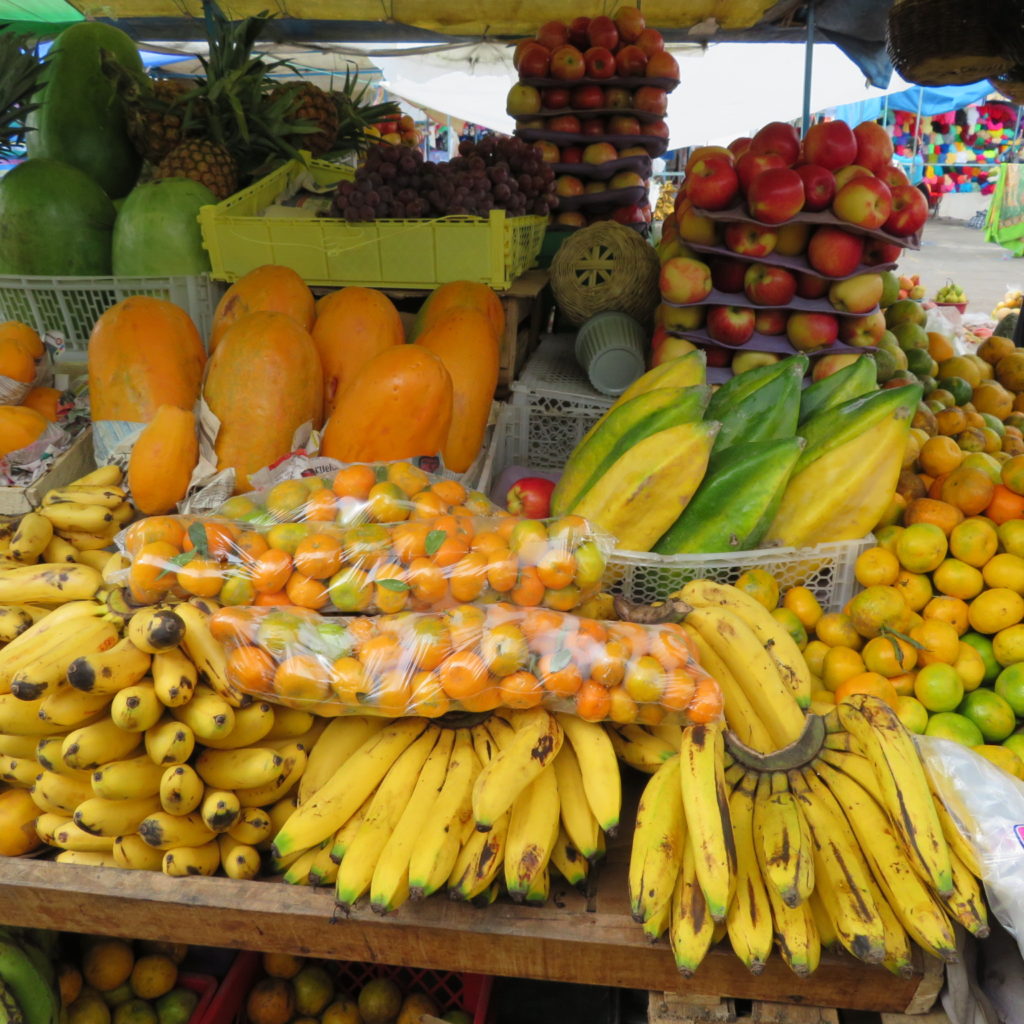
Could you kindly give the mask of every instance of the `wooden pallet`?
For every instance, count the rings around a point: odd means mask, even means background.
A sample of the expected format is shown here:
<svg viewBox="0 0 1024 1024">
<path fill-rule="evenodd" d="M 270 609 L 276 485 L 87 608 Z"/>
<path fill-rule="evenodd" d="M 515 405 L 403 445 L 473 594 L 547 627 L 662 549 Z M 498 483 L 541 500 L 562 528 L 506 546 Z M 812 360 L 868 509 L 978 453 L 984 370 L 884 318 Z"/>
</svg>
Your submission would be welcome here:
<svg viewBox="0 0 1024 1024">
<path fill-rule="evenodd" d="M 950 1024 L 949 1018 L 941 1009 L 911 1015 L 907 1013 L 875 1013 L 841 1010 L 817 1006 L 777 1003 L 755 1000 L 748 1002 L 725 998 L 704 998 L 667 992 L 650 992 L 648 1000 L 648 1024 Z"/>
</svg>

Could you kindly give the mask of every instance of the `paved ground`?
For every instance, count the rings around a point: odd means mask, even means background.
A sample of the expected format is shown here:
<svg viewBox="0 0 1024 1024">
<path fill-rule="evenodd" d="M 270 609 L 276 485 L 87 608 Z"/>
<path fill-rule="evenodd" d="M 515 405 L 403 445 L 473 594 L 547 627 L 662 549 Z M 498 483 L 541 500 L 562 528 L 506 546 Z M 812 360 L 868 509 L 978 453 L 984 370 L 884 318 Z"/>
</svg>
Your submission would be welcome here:
<svg viewBox="0 0 1024 1024">
<path fill-rule="evenodd" d="M 1008 288 L 1024 288 L 1024 259 L 1012 257 L 1008 251 L 994 244 L 984 242 L 984 229 L 976 229 L 940 218 L 928 222 L 924 230 L 921 250 L 916 252 L 905 251 L 897 273 L 919 274 L 929 299 L 950 278 L 963 287 L 969 298 L 967 313 L 989 314 Z"/>
</svg>

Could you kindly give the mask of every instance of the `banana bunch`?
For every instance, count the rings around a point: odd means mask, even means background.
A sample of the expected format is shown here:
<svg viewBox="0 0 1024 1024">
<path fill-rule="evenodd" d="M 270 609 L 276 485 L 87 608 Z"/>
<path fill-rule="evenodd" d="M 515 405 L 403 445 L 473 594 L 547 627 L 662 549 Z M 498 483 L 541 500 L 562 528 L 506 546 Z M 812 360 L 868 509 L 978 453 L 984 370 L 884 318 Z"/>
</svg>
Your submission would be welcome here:
<svg viewBox="0 0 1024 1024">
<path fill-rule="evenodd" d="M 855 695 L 826 716 L 804 715 L 797 700 L 806 690 L 805 673 L 768 625 L 771 615 L 758 613 L 734 588 L 696 580 L 683 588 L 684 626 L 697 647 L 701 664 L 720 681 L 725 696 L 726 724 L 685 727 L 675 748 L 657 727 L 611 726 L 608 732 L 620 757 L 650 774 L 640 802 L 630 858 L 629 887 L 632 913 L 653 941 L 667 932 L 679 970 L 688 977 L 695 971 L 712 943 L 727 935 L 734 951 L 753 973 L 761 972 L 774 946 L 796 975 L 814 972 L 823 947 L 840 946 L 865 962 L 882 964 L 898 976 L 911 973 L 912 941 L 934 958 L 956 960 L 955 923 L 982 937 L 989 931 L 978 860 L 955 816 L 934 796 L 912 738 L 886 703 L 869 695 Z"/>
<path fill-rule="evenodd" d="M 549 897 L 551 865 L 571 884 L 584 885 L 591 864 L 604 855 L 604 836 L 617 828 L 622 797 L 615 751 L 601 726 L 534 708 L 500 711 L 480 724 L 450 730 L 422 718 L 380 719 L 338 718 L 328 722 L 298 788 L 296 808 L 280 826 L 271 846 L 272 864 L 292 884 L 334 884 L 338 903 L 346 912 L 365 896 L 374 912 L 389 913 L 407 900 L 419 900 L 445 887 L 453 899 L 491 902 L 503 886 L 514 900 L 539 905 Z"/>
<path fill-rule="evenodd" d="M 57 1024 L 61 1018 L 60 999 L 51 937 L 57 934 L 10 927 L 0 927 L 0 1024 Z"/>
</svg>

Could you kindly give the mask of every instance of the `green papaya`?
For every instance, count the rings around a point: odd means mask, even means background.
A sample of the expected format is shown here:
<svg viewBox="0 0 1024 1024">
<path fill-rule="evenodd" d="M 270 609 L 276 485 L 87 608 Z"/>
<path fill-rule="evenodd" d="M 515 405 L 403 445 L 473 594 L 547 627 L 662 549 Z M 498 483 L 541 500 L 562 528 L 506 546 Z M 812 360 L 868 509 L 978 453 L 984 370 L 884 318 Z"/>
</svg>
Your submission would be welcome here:
<svg viewBox="0 0 1024 1024">
<path fill-rule="evenodd" d="M 708 472 L 690 503 L 672 526 L 654 546 L 653 552 L 664 555 L 710 553 L 747 550 L 757 547 L 774 518 L 796 461 L 805 444 L 802 438 L 790 437 L 735 445 L 726 451 Z"/>
<path fill-rule="evenodd" d="M 1019 311 L 1013 310 L 1005 315 L 997 324 L 993 332 L 993 336 L 1011 338 L 1013 338 L 1019 316 Z"/>
<path fill-rule="evenodd" d="M 796 432 L 801 382 L 807 367 L 807 356 L 797 355 L 772 365 L 747 371 L 731 379 L 714 395 L 705 416 L 723 423 L 712 455 L 713 464 L 724 451 L 741 442 L 762 441 L 794 436 Z M 719 397 L 735 380 L 742 383 L 731 388 L 723 399 Z M 743 382 L 741 378 L 758 374 L 753 382 Z"/>
<path fill-rule="evenodd" d="M 655 389 L 664 388 L 680 388 L 706 384 L 706 356 L 702 350 L 694 350 L 651 369 L 636 380 L 619 396 L 598 422 L 599 427 L 612 411 L 638 396 Z"/>
<path fill-rule="evenodd" d="M 815 415 L 853 398 L 859 397 L 877 389 L 877 368 L 875 362 L 870 355 L 865 354 L 852 363 L 833 373 L 811 384 L 803 390 L 800 399 L 799 424 L 802 424 Z"/>
<path fill-rule="evenodd" d="M 701 419 L 710 395 L 710 389 L 705 385 L 682 388 L 660 388 L 640 395 L 614 410 L 607 418 L 594 426 L 571 454 L 551 500 L 551 515 L 562 515 L 572 510 L 594 483 L 622 455 L 639 441 L 653 433 L 677 424 Z"/>
<path fill-rule="evenodd" d="M 820 458 L 854 438 L 859 436 L 902 406 L 916 410 L 922 398 L 922 387 L 917 384 L 874 391 L 826 410 L 809 419 L 799 430 L 808 443 L 797 462 L 793 475 L 798 474 Z"/>
<path fill-rule="evenodd" d="M 29 156 L 59 159 L 80 169 L 96 181 L 111 198 L 126 195 L 136 183 L 142 160 L 127 136 L 125 115 L 114 86 L 102 69 L 101 52 L 108 51 L 131 75 L 144 76 L 143 65 L 135 44 L 127 34 L 111 25 L 93 21 L 85 21 L 69 26 L 58 35 L 51 48 L 41 76 L 43 85 L 35 100 L 38 106 L 29 114 L 27 144 Z"/>
<path fill-rule="evenodd" d="M 111 238 L 115 215 L 113 203 L 96 182 L 78 168 L 56 160 L 30 159 L 15 167 L 0 180 L 0 275 L 107 276 L 111 273 Z"/>
<path fill-rule="evenodd" d="M 112 272 L 118 276 L 167 276 L 203 274 L 210 271 L 209 255 L 203 246 L 198 217 L 200 206 L 216 204 L 217 199 L 205 185 L 185 178 L 168 178 L 136 186 L 124 200 L 114 226 L 112 248 Z"/>
</svg>

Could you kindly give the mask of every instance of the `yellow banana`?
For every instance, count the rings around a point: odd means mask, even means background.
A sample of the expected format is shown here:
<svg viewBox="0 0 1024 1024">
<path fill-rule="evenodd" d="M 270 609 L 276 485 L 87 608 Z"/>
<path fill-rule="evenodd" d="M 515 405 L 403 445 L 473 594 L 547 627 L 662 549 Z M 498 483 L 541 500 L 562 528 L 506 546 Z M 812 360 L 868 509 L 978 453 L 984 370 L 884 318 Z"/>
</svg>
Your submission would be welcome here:
<svg viewBox="0 0 1024 1024">
<path fill-rule="evenodd" d="M 266 737 L 267 740 L 288 740 L 304 738 L 313 729 L 317 718 L 310 712 L 282 706 L 275 706 L 275 715 L 274 724 Z"/>
<path fill-rule="evenodd" d="M 100 504 L 85 503 L 80 501 L 63 501 L 41 506 L 39 510 L 40 514 L 46 517 L 54 529 L 88 532 L 101 531 L 106 529 L 116 522 L 112 509 Z"/>
<path fill-rule="evenodd" d="M 560 826 L 556 841 L 552 848 L 550 857 L 549 866 L 556 868 L 566 882 L 576 888 L 583 888 L 587 881 L 589 870 L 589 862 L 570 840 L 564 828 Z M 526 902 L 530 902 L 529 893 Z"/>
<path fill-rule="evenodd" d="M 62 755 L 66 766 L 80 770 L 91 770 L 111 761 L 124 760 L 134 755 L 140 746 L 140 738 L 138 734 L 122 731 L 109 717 L 92 724 L 84 726 L 69 733 L 62 747 Z"/>
<path fill-rule="evenodd" d="M 810 673 L 799 647 L 784 627 L 773 617 L 765 606 L 743 590 L 707 579 L 699 579 L 687 583 L 680 592 L 681 599 L 695 607 L 725 607 L 737 614 L 751 629 L 775 663 L 780 676 L 802 708 L 807 708 L 810 702 L 811 684 Z"/>
<path fill-rule="evenodd" d="M 932 886 L 941 895 L 950 895 L 953 889 L 949 852 L 925 772 L 912 738 L 892 709 L 879 698 L 864 694 L 854 694 L 849 701 L 836 705 L 840 722 L 858 741 L 873 765 L 878 779 L 878 793 L 899 835 Z"/>
<path fill-rule="evenodd" d="M 543 906 L 549 898 L 551 881 L 550 874 L 550 859 L 540 871 L 533 873 L 532 881 L 523 898 L 523 902 L 530 906 Z M 496 900 L 499 894 L 497 886 L 493 885 L 476 901 L 476 905 L 488 905 Z"/>
<path fill-rule="evenodd" d="M 231 733 L 235 724 L 235 711 L 231 704 L 211 688 L 198 685 L 191 699 L 186 704 L 169 708 L 171 716 L 188 725 L 201 743 L 207 738 L 222 739 Z"/>
<path fill-rule="evenodd" d="M 85 692 L 113 694 L 138 682 L 150 671 L 151 655 L 138 649 L 129 639 L 125 638 L 98 653 L 88 653 L 73 660 L 67 668 L 67 679 L 72 686 Z"/>
<path fill-rule="evenodd" d="M 66 731 L 96 722 L 107 710 L 112 699 L 104 694 L 95 695 L 76 690 L 65 683 L 58 686 L 39 702 L 38 719 Z"/>
<path fill-rule="evenodd" d="M 122 470 L 115 464 L 109 464 L 95 469 L 66 485 L 70 488 L 83 487 L 117 487 L 121 485 L 123 477 Z"/>
<path fill-rule="evenodd" d="M 93 771 L 91 779 L 91 784 L 94 795 L 108 800 L 150 798 L 159 795 L 161 777 L 164 771 L 144 754 L 131 759 L 111 762 Z"/>
<path fill-rule="evenodd" d="M 518 794 L 512 806 L 504 850 L 504 876 L 506 889 L 514 901 L 539 898 L 534 891 L 538 881 L 538 875 L 546 869 L 554 846 L 557 841 L 559 826 L 559 797 L 553 765 L 549 765 Z"/>
<path fill-rule="evenodd" d="M 495 820 L 511 807 L 519 793 L 538 776 L 557 754 L 562 744 L 563 730 L 557 719 L 542 708 L 534 708 L 515 713 L 512 721 L 516 730 L 515 737 L 500 752 L 498 756 L 483 767 L 475 782 L 472 798 L 474 816 L 477 828 L 483 831 L 491 827 Z"/>
<path fill-rule="evenodd" d="M 201 845 L 166 849 L 163 857 L 162 868 L 163 873 L 171 877 L 210 876 L 215 875 L 220 865 L 220 847 L 215 839 Z"/>
<path fill-rule="evenodd" d="M 297 808 L 296 798 L 293 791 L 263 811 L 269 816 L 271 824 L 271 840 L 284 826 Z"/>
<path fill-rule="evenodd" d="M 957 855 L 951 851 L 950 855 L 953 874 L 954 890 L 953 895 L 942 898 L 951 917 L 978 938 L 986 938 L 990 931 L 985 900 L 976 877 Z"/>
<path fill-rule="evenodd" d="M 0 756 L 27 758 L 38 758 L 40 740 L 35 737 L 9 734 L 0 734 Z"/>
<path fill-rule="evenodd" d="M 280 773 L 274 780 L 264 785 L 236 790 L 242 807 L 265 807 L 275 803 L 291 791 L 300 783 L 308 763 L 308 757 L 303 743 L 291 741 L 276 749 L 283 760 Z"/>
<path fill-rule="evenodd" d="M 42 560 L 48 563 L 78 562 L 82 553 L 77 550 L 74 546 L 56 534 L 52 534 L 50 539 L 40 556 Z M 47 522 L 52 532 L 52 525 Z"/>
<path fill-rule="evenodd" d="M 603 726 L 560 712 L 556 717 L 576 755 L 580 765 L 586 797 L 594 816 L 603 830 L 610 835 L 614 835 L 618 825 L 621 808 L 621 777 L 614 749 Z"/>
<path fill-rule="evenodd" d="M 9 556 L 17 561 L 31 566 L 37 562 L 53 536 L 53 524 L 46 518 L 38 513 L 30 512 L 22 517 L 10 541 Z"/>
<path fill-rule="evenodd" d="M 702 962 L 713 940 L 715 926 L 706 899 L 697 879 L 696 858 L 692 842 L 688 840 L 685 844 L 682 864 L 671 899 L 671 908 L 669 924 L 669 938 L 678 971 L 686 978 L 692 977 Z"/>
<path fill-rule="evenodd" d="M 162 716 L 164 709 L 157 696 L 152 680 L 145 678 L 138 683 L 120 690 L 111 701 L 110 714 L 112 719 L 118 727 L 125 731 L 139 733 L 144 732 L 159 722 Z"/>
<path fill-rule="evenodd" d="M 332 858 L 332 842 L 329 838 L 318 848 L 317 853 L 310 865 L 308 873 L 308 881 L 311 886 L 318 886 L 335 885 L 339 863 Z"/>
<path fill-rule="evenodd" d="M 562 825 L 571 843 L 588 861 L 596 857 L 598 850 L 598 835 L 600 827 L 592 811 L 584 789 L 584 780 L 580 763 L 571 744 L 564 744 L 553 762 L 558 788 Z"/>
<path fill-rule="evenodd" d="M 0 730 L 7 734 L 12 733 L 24 736 L 51 736 L 66 731 L 62 726 L 42 720 L 39 716 L 39 711 L 46 700 L 28 701 L 20 700 L 9 693 L 2 693 L 0 697 Z"/>
<path fill-rule="evenodd" d="M 274 721 L 274 707 L 263 701 L 255 701 L 243 708 L 233 709 L 234 725 L 230 732 L 220 737 L 205 737 L 202 741 L 204 746 L 220 750 L 234 749 L 259 745 L 266 737 Z"/>
<path fill-rule="evenodd" d="M 163 856 L 162 851 L 157 850 L 147 844 L 137 834 L 127 834 L 115 838 L 113 842 L 113 857 L 117 866 L 126 869 L 160 871 L 162 866 Z"/>
<path fill-rule="evenodd" d="M 628 887 L 632 917 L 639 922 L 646 922 L 660 915 L 665 905 L 669 903 L 681 868 L 686 840 L 686 826 L 681 795 L 679 756 L 666 762 L 647 781 L 639 801 L 629 864 Z"/>
<path fill-rule="evenodd" d="M 797 976 L 802 978 L 809 977 L 816 969 L 820 960 L 821 942 L 810 899 L 795 907 L 787 905 L 776 890 L 770 884 L 766 884 L 765 890 L 771 909 L 775 942 L 784 961 Z"/>
<path fill-rule="evenodd" d="M 605 727 L 610 741 L 619 759 L 634 769 L 652 775 L 668 760 L 678 755 L 678 750 L 638 725 L 619 725 L 607 724 Z"/>
<path fill-rule="evenodd" d="M 780 675 L 775 663 L 747 624 L 730 609 L 716 606 L 696 608 L 686 616 L 685 622 L 697 630 L 711 649 L 719 655 L 745 694 L 756 716 L 763 724 L 776 748 L 788 745 L 800 737 L 804 727 L 804 716 L 794 696 Z"/>
<path fill-rule="evenodd" d="M 44 770 L 64 773 L 73 771 L 63 764 L 62 752 L 63 734 L 52 737 L 44 737 L 37 740 L 32 737 L 26 737 L 26 739 L 35 741 L 35 758 Z"/>
<path fill-rule="evenodd" d="M 148 755 L 156 764 L 164 766 L 183 763 L 191 757 L 195 744 L 195 738 L 191 729 L 183 723 L 177 721 L 169 716 L 165 717 L 145 731 L 144 736 L 145 749 Z"/>
<path fill-rule="evenodd" d="M 64 774 L 42 771 L 37 777 L 31 790 L 33 799 L 42 810 L 56 813 L 61 812 L 71 817 L 79 805 L 93 796 L 89 778 L 86 773 Z"/>
<path fill-rule="evenodd" d="M 20 699 L 30 701 L 43 698 L 65 680 L 72 664 L 83 654 L 93 655 L 117 644 L 117 630 L 112 624 L 96 618 L 82 618 L 66 624 L 63 642 L 50 646 L 34 660 L 22 665 L 13 675 L 11 682 L 11 692 Z"/>
<path fill-rule="evenodd" d="M 36 819 L 35 824 L 36 833 L 42 842 L 47 845 L 54 846 L 53 839 L 57 831 L 68 824 L 74 824 L 70 816 L 60 812 L 41 812 Z"/>
<path fill-rule="evenodd" d="M 124 526 L 131 522 L 135 515 L 135 510 L 129 501 L 123 501 L 111 510 L 113 516 L 114 522 L 120 526 Z"/>
<path fill-rule="evenodd" d="M 821 947 L 831 950 L 838 949 L 840 945 L 839 939 L 832 920 L 827 911 L 820 893 L 816 888 L 804 905 L 809 909 L 817 930 Z"/>
<path fill-rule="evenodd" d="M 650 918 L 642 924 L 643 933 L 651 943 L 657 942 L 668 930 L 670 923 L 672 907 L 672 891 L 668 898 L 660 903 Z M 672 886 L 673 893 L 676 884 L 674 880 Z"/>
<path fill-rule="evenodd" d="M 175 648 L 153 654 L 151 670 L 157 695 L 162 704 L 167 707 L 177 707 L 187 703 L 191 699 L 197 684 L 197 669 L 185 653 L 179 649 Z"/>
<path fill-rule="evenodd" d="M 324 717 L 316 716 L 309 730 L 300 736 L 287 738 L 271 738 L 265 737 L 259 744 L 280 751 L 291 748 L 295 743 L 300 743 L 307 752 L 316 746 L 330 719 Z"/>
<path fill-rule="evenodd" d="M 119 867 L 112 852 L 92 851 L 63 850 L 54 858 L 55 862 L 63 864 L 73 864 L 81 866 L 100 867 Z"/>
<path fill-rule="evenodd" d="M 120 526 L 112 522 L 107 529 L 95 532 L 83 530 L 66 529 L 55 527 L 55 534 L 75 547 L 79 553 L 106 549 L 111 546 L 120 530 Z"/>
<path fill-rule="evenodd" d="M 246 880 L 254 879 L 259 876 L 261 865 L 260 853 L 252 846 L 241 843 L 236 840 L 227 832 L 218 836 L 219 854 L 220 863 L 224 870 L 225 875 L 230 878 Z"/>
<path fill-rule="evenodd" d="M 75 552 L 74 561 L 79 564 L 88 566 L 100 572 L 105 584 L 108 582 L 105 571 L 111 557 L 109 551 L 104 549 L 79 551 L 61 537 L 54 536 L 54 542 L 66 546 L 64 553 L 68 550 Z"/>
<path fill-rule="evenodd" d="M 208 828 L 212 831 L 218 833 L 226 832 L 239 817 L 241 808 L 238 798 L 234 792 L 221 790 L 212 790 L 208 789 L 205 794 L 199 810 L 200 816 Z"/>
<path fill-rule="evenodd" d="M 53 647 L 65 643 L 70 622 L 80 618 L 98 618 L 104 614 L 104 604 L 91 600 L 70 602 L 52 610 L 0 650 L 0 693 L 8 693 L 14 675 L 21 667 L 34 661 Z"/>
<path fill-rule="evenodd" d="M 45 506 L 70 503 L 98 505 L 110 509 L 117 507 L 125 501 L 126 493 L 119 485 L 81 484 L 48 490 L 44 495 L 42 504 Z"/>
<path fill-rule="evenodd" d="M 735 882 L 736 854 L 729 818 L 729 808 L 723 773 L 723 730 L 721 725 L 694 725 L 683 730 L 680 752 L 680 781 L 685 820 L 690 843 L 694 850 L 696 875 L 713 919 L 717 921 L 725 919 Z"/>
<path fill-rule="evenodd" d="M 330 857 L 336 864 L 340 864 L 359 829 L 369 810 L 375 794 L 370 794 L 363 803 L 335 833 L 325 841 L 330 849 Z"/>
<path fill-rule="evenodd" d="M 207 785 L 219 789 L 243 789 L 266 785 L 276 779 L 281 773 L 284 760 L 276 751 L 262 746 L 225 751 L 205 749 L 201 752 L 195 762 L 196 771 Z"/>
<path fill-rule="evenodd" d="M 7 645 L 29 629 L 49 613 L 48 609 L 26 604 L 8 604 L 0 607 L 0 643 Z"/>
<path fill-rule="evenodd" d="M 949 847 L 951 856 L 955 855 L 971 874 L 979 879 L 983 874 L 977 853 L 967 837 L 972 834 L 971 830 L 963 821 L 960 815 L 947 805 L 933 786 L 932 791 L 936 812 L 939 819 L 943 834 Z M 4 749 L 0 743 L 0 750 Z"/>
<path fill-rule="evenodd" d="M 320 844 L 280 862 L 272 861 L 271 869 L 274 874 L 282 873 L 282 880 L 289 885 L 310 885 L 310 872 L 325 847 L 329 844 L 329 839 Z"/>
<path fill-rule="evenodd" d="M 411 799 L 418 779 L 430 754 L 439 738 L 439 730 L 433 728 L 424 731 L 398 756 L 377 788 L 364 820 L 345 852 L 336 879 L 336 899 L 339 905 L 348 911 L 370 887 L 375 866 L 385 845 L 392 834 Z"/>
<path fill-rule="evenodd" d="M 43 769 L 39 762 L 32 758 L 22 758 L 4 757 L 0 762 L 0 778 L 15 788 L 30 789 L 34 785 L 36 778 Z"/>
<path fill-rule="evenodd" d="M 159 800 L 155 795 L 146 797 L 110 800 L 97 797 L 93 797 L 80 803 L 73 814 L 75 823 L 83 830 L 94 835 L 106 836 L 112 839 L 117 836 L 134 832 L 149 815 L 159 810 Z"/>
<path fill-rule="evenodd" d="M 300 805 L 305 802 L 321 788 L 345 762 L 369 737 L 382 729 L 387 720 L 383 718 L 367 716 L 337 717 L 329 721 L 317 742 L 308 753 L 307 765 L 299 785 L 298 801 Z M 274 708 L 275 719 L 281 709 Z"/>
<path fill-rule="evenodd" d="M 900 920 L 883 893 L 872 877 L 872 898 L 883 925 L 885 947 L 885 951 L 881 964 L 894 975 L 907 978 L 912 977 L 914 972 L 913 957 L 909 937 Z"/>
<path fill-rule="evenodd" d="M 133 614 L 128 624 L 127 636 L 138 649 L 153 655 L 177 648 L 184 636 L 185 624 L 181 617 L 171 608 L 144 608 Z"/>
<path fill-rule="evenodd" d="M 192 847 L 204 844 L 216 839 L 216 833 L 209 829 L 199 813 L 194 812 L 183 815 L 168 814 L 166 811 L 156 810 L 139 823 L 137 829 L 138 833 L 149 846 L 167 851 L 179 847 Z"/>
<path fill-rule="evenodd" d="M 213 636 L 209 628 L 209 617 L 193 604 L 185 603 L 176 606 L 175 611 L 185 623 L 185 631 L 181 646 L 188 657 L 196 667 L 204 681 L 233 707 L 237 707 L 247 702 L 244 697 L 227 678 L 227 656 L 223 647 Z"/>
<path fill-rule="evenodd" d="M 728 934 L 734 952 L 753 974 L 761 974 L 772 950 L 773 929 L 771 908 L 756 854 L 753 824 L 756 782 L 752 775 L 746 775 L 729 795 L 729 811 L 737 859 L 735 894 L 729 905 L 726 921 Z"/>
<path fill-rule="evenodd" d="M 243 807 L 237 820 L 228 830 L 228 834 L 240 844 L 258 847 L 268 842 L 272 838 L 273 832 L 270 818 L 266 810 L 259 808 Z"/>
<path fill-rule="evenodd" d="M 878 791 L 879 784 L 877 775 L 871 762 L 861 754 L 850 751 L 841 751 L 825 747 L 819 752 L 818 759 L 851 777 L 869 792 L 874 793 Z"/>
<path fill-rule="evenodd" d="M 506 811 L 494 823 L 489 831 L 483 832 L 474 829 L 461 847 L 448 881 L 449 895 L 454 899 L 466 901 L 474 899 L 486 890 L 497 877 L 504 864 L 504 847 L 508 831 L 510 814 Z"/>
<path fill-rule="evenodd" d="M 761 775 L 758 785 L 753 814 L 754 844 L 762 874 L 768 888 L 775 890 L 782 901 L 790 907 L 797 907 L 808 898 L 814 887 L 814 865 L 811 833 L 793 795 L 789 791 L 788 780 L 783 772 Z"/>
<path fill-rule="evenodd" d="M 205 790 L 204 784 L 192 766 L 184 764 L 175 764 L 167 767 L 156 766 L 161 773 L 158 789 L 161 809 L 170 815 L 185 815 L 197 810 L 202 802 Z"/>
</svg>

